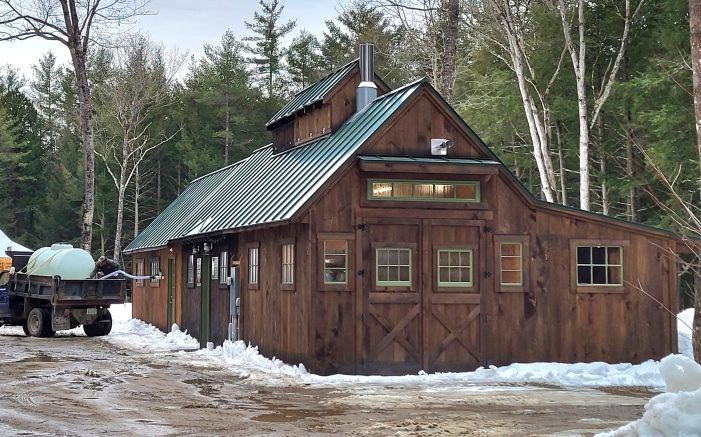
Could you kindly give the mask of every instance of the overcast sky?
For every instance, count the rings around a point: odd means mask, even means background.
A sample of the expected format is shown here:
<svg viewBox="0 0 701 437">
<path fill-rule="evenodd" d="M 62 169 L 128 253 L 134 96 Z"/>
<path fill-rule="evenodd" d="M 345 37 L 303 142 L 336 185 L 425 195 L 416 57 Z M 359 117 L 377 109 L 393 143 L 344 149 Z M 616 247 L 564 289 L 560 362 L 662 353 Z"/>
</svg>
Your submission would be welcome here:
<svg viewBox="0 0 701 437">
<path fill-rule="evenodd" d="M 261 10 L 257 0 L 151 0 L 149 8 L 155 15 L 139 17 L 131 29 L 148 33 L 154 41 L 162 42 L 169 48 L 177 48 L 182 52 L 186 51 L 198 58 L 202 55 L 202 44 L 218 44 L 223 34 L 227 29 L 231 29 L 239 39 L 250 34 L 244 26 L 244 21 L 252 21 L 254 11 Z M 43 53 L 52 50 L 61 63 L 68 63 L 70 59 L 68 49 L 59 43 L 35 39 L 19 42 L 0 42 L 0 66 L 9 65 L 17 69 L 28 78 L 31 76 L 31 65 L 36 64 Z M 320 37 L 325 27 L 325 21 L 337 17 L 337 0 L 279 0 L 284 7 L 281 22 L 297 18 L 297 26 L 290 36 L 296 36 L 302 28 Z"/>
</svg>

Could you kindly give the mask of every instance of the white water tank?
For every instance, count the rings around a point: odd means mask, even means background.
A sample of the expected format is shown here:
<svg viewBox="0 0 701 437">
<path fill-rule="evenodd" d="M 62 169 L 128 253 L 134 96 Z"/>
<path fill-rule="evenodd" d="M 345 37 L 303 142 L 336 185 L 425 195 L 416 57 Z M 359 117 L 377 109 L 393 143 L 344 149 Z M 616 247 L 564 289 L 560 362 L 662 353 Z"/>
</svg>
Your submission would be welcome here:
<svg viewBox="0 0 701 437">
<path fill-rule="evenodd" d="M 31 275 L 54 276 L 59 276 L 65 280 L 87 279 L 93 269 L 95 264 L 91 255 L 86 251 L 79 248 L 75 248 L 69 244 L 54 244 L 50 247 L 43 247 L 34 252 L 30 258 L 27 265 L 27 274 Z"/>
</svg>

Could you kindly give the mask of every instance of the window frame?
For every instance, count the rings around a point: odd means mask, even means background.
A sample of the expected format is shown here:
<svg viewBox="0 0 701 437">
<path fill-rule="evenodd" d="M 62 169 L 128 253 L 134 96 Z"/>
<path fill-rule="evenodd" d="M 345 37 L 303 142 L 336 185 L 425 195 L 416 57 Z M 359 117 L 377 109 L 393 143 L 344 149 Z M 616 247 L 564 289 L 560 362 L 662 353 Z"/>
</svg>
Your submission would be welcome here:
<svg viewBox="0 0 701 437">
<path fill-rule="evenodd" d="M 251 243 L 246 245 L 246 284 L 248 289 L 259 289 L 260 285 L 260 255 L 261 251 L 260 248 L 260 244 L 256 242 L 257 243 Z M 251 250 L 255 250 L 257 254 L 257 264 L 255 264 L 256 270 L 256 276 L 257 282 L 253 283 L 250 282 L 251 278 L 251 267 L 253 266 L 251 263 Z"/>
<path fill-rule="evenodd" d="M 494 275 L 495 281 L 495 289 L 499 292 L 514 292 L 518 293 L 523 292 L 527 292 L 529 288 L 530 274 L 529 275 L 530 268 L 529 243 L 530 237 L 527 235 L 494 235 L 495 251 L 495 265 L 497 270 Z M 501 280 L 502 276 L 501 261 L 502 263 L 501 248 L 501 244 L 521 244 L 521 285 L 511 284 L 503 284 Z"/>
<path fill-rule="evenodd" d="M 228 266 L 229 264 L 229 253 L 227 249 L 219 251 L 218 279 L 218 283 L 220 288 L 228 288 L 227 279 L 229 276 Z"/>
<path fill-rule="evenodd" d="M 195 262 L 195 286 L 197 287 L 201 287 L 202 285 L 202 257 L 200 256 L 201 257 L 196 257 Z"/>
<path fill-rule="evenodd" d="M 417 257 L 417 243 L 405 243 L 399 242 L 397 243 L 383 243 L 371 245 L 373 259 L 372 276 L 372 285 L 375 290 L 386 291 L 415 291 L 416 287 L 416 268 L 414 264 Z M 378 254 L 378 250 L 409 250 L 409 281 L 380 281 L 378 278 L 379 271 Z M 397 265 L 400 267 L 403 265 Z"/>
<path fill-rule="evenodd" d="M 354 258 L 356 239 L 355 233 L 333 232 L 321 232 L 317 234 L 316 242 L 317 244 L 317 277 L 317 289 L 320 291 L 350 291 L 354 290 L 355 284 L 355 260 Z M 346 259 L 347 270 L 346 273 L 346 283 L 325 283 L 325 269 L 324 260 L 325 256 L 324 245 L 324 241 L 332 240 L 345 241 L 347 250 Z"/>
<path fill-rule="evenodd" d="M 189 288 L 195 288 L 195 264 L 194 260 L 195 256 L 192 253 L 188 255 L 187 268 L 187 273 L 186 271 L 187 276 L 186 281 Z"/>
<path fill-rule="evenodd" d="M 280 280 L 279 282 L 281 290 L 286 290 L 290 291 L 295 290 L 296 284 L 296 261 L 297 257 L 295 239 L 293 238 L 279 239 L 280 269 L 279 271 L 280 275 Z M 291 246 L 291 252 L 292 258 L 291 263 L 285 263 L 285 247 Z M 291 266 L 291 282 L 284 282 L 285 278 L 285 266 Z"/>
<path fill-rule="evenodd" d="M 367 178 L 367 201 L 417 202 L 444 203 L 473 204 L 479 204 L 481 201 L 481 181 L 475 180 L 466 181 L 454 180 L 431 180 L 409 179 L 373 178 Z M 373 193 L 373 183 L 408 183 L 412 184 L 412 196 L 402 197 L 396 197 L 392 196 L 388 197 L 375 196 Z M 435 185 L 473 186 L 475 189 L 475 199 L 450 198 L 443 198 L 435 197 Z M 430 197 L 416 197 L 413 195 L 414 189 L 413 187 L 417 185 L 424 185 L 426 184 L 433 184 L 433 195 Z"/>
<path fill-rule="evenodd" d="M 625 248 L 630 245 L 629 240 L 602 240 L 580 239 L 572 239 L 570 242 L 570 279 L 571 289 L 578 293 L 623 293 L 625 290 L 625 274 L 626 270 L 625 265 L 626 260 L 625 253 Z M 620 252 L 621 284 L 580 284 L 578 280 L 578 270 L 577 247 L 620 247 Z"/>
<path fill-rule="evenodd" d="M 214 280 L 218 280 L 219 278 L 219 256 L 212 256 L 210 257 L 211 269 L 211 279 Z"/>
<path fill-rule="evenodd" d="M 145 276 L 144 272 L 145 262 L 144 258 L 137 258 L 135 261 L 136 272 L 136 276 Z M 135 282 L 135 286 L 138 287 L 144 287 L 145 283 L 145 279 L 136 279 Z"/>
<path fill-rule="evenodd" d="M 434 284 L 437 291 L 443 291 L 450 292 L 466 290 L 469 291 L 475 289 L 476 276 L 475 271 L 475 248 L 468 246 L 434 246 L 434 267 L 432 271 L 435 279 Z M 440 252 L 468 252 L 470 261 L 470 279 L 469 283 L 465 283 L 457 282 L 453 283 L 440 281 L 440 271 L 441 267 L 440 262 Z M 442 266 L 449 268 L 461 268 L 461 266 Z"/>
<path fill-rule="evenodd" d="M 161 272 L 160 261 L 161 261 L 160 256 L 151 256 L 150 263 L 150 287 L 160 287 L 160 278 L 155 279 L 154 276 L 158 276 Z M 156 272 L 154 272 L 154 265 L 156 265 Z"/>
</svg>

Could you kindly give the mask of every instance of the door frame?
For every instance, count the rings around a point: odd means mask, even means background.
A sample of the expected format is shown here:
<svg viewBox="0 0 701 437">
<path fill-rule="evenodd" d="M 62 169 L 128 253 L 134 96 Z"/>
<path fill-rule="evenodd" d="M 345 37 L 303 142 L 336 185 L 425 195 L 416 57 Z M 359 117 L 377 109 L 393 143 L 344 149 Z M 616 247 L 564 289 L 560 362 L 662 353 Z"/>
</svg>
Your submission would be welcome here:
<svg viewBox="0 0 701 437">
<path fill-rule="evenodd" d="M 201 277 L 201 306 L 200 329 L 200 343 L 201 347 L 206 347 L 210 337 L 210 330 L 211 316 L 210 312 L 211 308 L 211 254 L 205 254 L 202 256 Z"/>
<path fill-rule="evenodd" d="M 167 327 L 170 331 L 170 327 L 175 323 L 175 291 L 176 285 L 175 258 L 168 258 L 168 279 L 167 314 Z"/>
</svg>

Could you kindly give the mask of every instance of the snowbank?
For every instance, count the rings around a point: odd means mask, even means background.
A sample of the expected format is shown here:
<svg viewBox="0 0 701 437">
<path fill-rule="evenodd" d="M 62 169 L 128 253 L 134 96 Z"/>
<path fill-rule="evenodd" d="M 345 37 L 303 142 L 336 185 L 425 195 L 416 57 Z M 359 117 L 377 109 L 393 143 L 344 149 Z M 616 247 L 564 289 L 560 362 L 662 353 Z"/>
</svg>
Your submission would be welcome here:
<svg viewBox="0 0 701 437">
<path fill-rule="evenodd" d="M 694 308 L 689 308 L 678 314 L 677 324 L 678 334 L 678 345 L 679 353 L 689 358 L 693 359 L 692 342 L 692 326 L 694 314 Z"/>
<path fill-rule="evenodd" d="M 182 332 L 177 325 L 173 325 L 170 332 L 166 334 L 161 331 L 157 328 L 140 320 L 131 318 L 132 312 L 132 304 L 124 304 L 122 305 L 111 305 L 110 310 L 113 320 L 112 332 L 105 338 L 111 341 L 133 348 L 137 348 L 141 350 L 153 351 L 195 350 L 199 349 L 199 341 L 188 335 L 187 332 Z"/>
<path fill-rule="evenodd" d="M 618 437 L 633 435 L 651 437 L 674 436 L 697 437 L 701 435 L 701 366 L 689 358 L 682 355 L 670 355 L 660 362 L 659 369 L 664 379 L 667 392 L 654 397 L 645 405 L 645 412 L 642 418 L 611 432 L 597 435 L 601 437 Z"/>
</svg>

